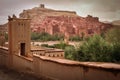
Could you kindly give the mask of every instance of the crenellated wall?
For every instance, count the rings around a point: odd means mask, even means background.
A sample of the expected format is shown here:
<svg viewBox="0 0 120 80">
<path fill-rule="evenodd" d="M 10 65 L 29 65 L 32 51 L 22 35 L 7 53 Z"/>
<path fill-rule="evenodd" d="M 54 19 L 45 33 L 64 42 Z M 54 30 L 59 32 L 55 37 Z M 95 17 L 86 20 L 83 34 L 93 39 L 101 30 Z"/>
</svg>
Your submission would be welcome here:
<svg viewBox="0 0 120 80">
<path fill-rule="evenodd" d="M 14 70 L 21 71 L 26 73 L 30 73 L 39 77 L 42 76 L 43 76 L 57 80 L 119 80 L 120 78 L 120 66 L 119 64 L 109 63 L 93 62 L 80 62 L 74 61 L 63 59 L 54 58 L 42 56 L 39 56 L 35 54 L 34 53 L 33 58 L 23 57 L 23 56 L 11 54 L 11 55 L 8 54 L 8 49 L 6 48 L 0 47 L 0 64 L 1 66 L 5 66 L 9 68 L 16 69 Z M 12 57 L 12 66 L 9 66 L 9 56 L 13 56 Z"/>
<path fill-rule="evenodd" d="M 63 50 L 51 49 L 42 49 L 44 50 L 40 49 L 42 50 L 31 50 L 31 53 L 37 55 L 41 56 L 45 56 L 55 58 L 64 58 L 64 51 Z"/>
</svg>

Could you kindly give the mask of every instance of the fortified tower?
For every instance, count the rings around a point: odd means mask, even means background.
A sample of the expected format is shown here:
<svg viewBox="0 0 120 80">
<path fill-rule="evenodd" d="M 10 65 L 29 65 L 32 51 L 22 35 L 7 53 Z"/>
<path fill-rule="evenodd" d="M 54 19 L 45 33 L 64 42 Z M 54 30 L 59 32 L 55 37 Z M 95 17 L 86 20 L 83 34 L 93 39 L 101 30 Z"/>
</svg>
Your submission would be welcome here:
<svg viewBox="0 0 120 80">
<path fill-rule="evenodd" d="M 45 8 L 45 5 L 44 4 L 40 4 L 40 8 Z"/>
<path fill-rule="evenodd" d="M 11 54 L 15 54 L 25 56 L 29 57 L 27 56 L 31 56 L 30 51 L 30 41 L 31 43 L 30 38 L 30 19 L 23 19 L 17 18 L 14 14 L 12 18 L 9 16 L 8 17 L 8 26 L 9 40 L 9 53 Z"/>
</svg>

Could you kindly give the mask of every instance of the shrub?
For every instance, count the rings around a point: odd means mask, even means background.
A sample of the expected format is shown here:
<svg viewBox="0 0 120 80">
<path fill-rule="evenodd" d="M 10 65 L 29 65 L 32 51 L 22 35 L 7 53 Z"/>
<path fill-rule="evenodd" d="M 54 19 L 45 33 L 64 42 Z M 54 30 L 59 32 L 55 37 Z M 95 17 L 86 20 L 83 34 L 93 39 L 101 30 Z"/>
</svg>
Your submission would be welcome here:
<svg viewBox="0 0 120 80">
<path fill-rule="evenodd" d="M 51 35 L 47 33 L 43 32 L 42 33 L 32 32 L 31 35 L 31 40 L 40 41 L 53 41 L 60 40 L 64 38 L 64 36 L 62 35 L 54 34 L 56 35 Z"/>
<path fill-rule="evenodd" d="M 81 41 L 83 39 L 78 36 L 72 36 L 72 38 L 71 36 L 69 40 L 72 41 Z"/>
<path fill-rule="evenodd" d="M 48 47 L 48 44 L 41 44 L 42 47 Z"/>
<path fill-rule="evenodd" d="M 75 60 L 76 56 L 75 58 L 76 51 L 74 47 L 72 46 L 69 46 L 65 47 L 65 58 L 68 59 Z"/>
<path fill-rule="evenodd" d="M 106 36 L 105 36 L 107 41 L 111 44 L 113 45 L 112 59 L 113 62 L 120 62 L 120 39 L 119 34 L 120 36 L 120 26 L 113 26 L 116 27 L 109 30 L 108 31 L 106 34 Z"/>
<path fill-rule="evenodd" d="M 82 46 L 81 45 L 77 51 L 78 53 L 76 54 L 81 55 L 81 58 L 78 60 L 89 61 L 111 61 L 111 55 L 112 49 L 112 45 L 111 45 L 105 41 L 102 37 L 98 35 L 95 35 L 89 39 L 88 38 L 88 42 L 87 40 Z"/>
</svg>

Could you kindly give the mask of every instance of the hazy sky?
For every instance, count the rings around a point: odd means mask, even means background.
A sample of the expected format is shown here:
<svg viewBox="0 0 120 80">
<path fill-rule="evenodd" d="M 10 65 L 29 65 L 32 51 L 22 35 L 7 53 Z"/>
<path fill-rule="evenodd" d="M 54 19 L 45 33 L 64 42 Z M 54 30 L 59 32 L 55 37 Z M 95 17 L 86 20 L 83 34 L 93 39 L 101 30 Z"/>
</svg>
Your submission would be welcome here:
<svg viewBox="0 0 120 80">
<path fill-rule="evenodd" d="M 9 15 L 16 14 L 18 16 L 19 13 L 22 12 L 23 9 L 28 9 L 39 6 L 40 3 L 45 4 L 46 7 L 49 8 L 60 10 L 67 10 L 76 11 L 79 16 L 87 16 L 88 14 L 91 15 L 95 16 L 100 18 L 100 20 L 105 21 L 120 20 L 120 0 L 0 0 L 0 24 L 3 24 L 7 22 L 7 16 Z"/>
</svg>

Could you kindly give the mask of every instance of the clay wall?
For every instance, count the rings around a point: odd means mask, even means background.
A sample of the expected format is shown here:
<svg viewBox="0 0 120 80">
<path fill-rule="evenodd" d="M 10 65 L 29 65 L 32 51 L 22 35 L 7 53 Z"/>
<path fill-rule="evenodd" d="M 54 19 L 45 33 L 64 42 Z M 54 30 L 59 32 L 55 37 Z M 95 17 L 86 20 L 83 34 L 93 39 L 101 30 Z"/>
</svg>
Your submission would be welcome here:
<svg viewBox="0 0 120 80">
<path fill-rule="evenodd" d="M 33 55 L 33 60 L 32 58 L 22 57 L 24 56 L 15 55 L 11 54 L 12 56 L 12 69 L 16 69 L 15 70 L 24 72 L 29 73 L 33 73 L 31 74 L 41 77 L 39 76 L 43 76 L 51 78 L 57 80 L 119 80 L 120 78 L 120 66 L 119 64 L 109 63 L 87 62 L 80 62 L 63 59 L 60 59 L 47 57 L 35 55 Z M 0 48 L 0 65 L 4 66 L 8 66 L 6 67 L 11 68 L 11 66 L 8 65 L 9 60 L 8 49 L 4 48 Z"/>
<path fill-rule="evenodd" d="M 39 56 L 34 55 L 33 60 L 35 61 L 34 64 L 34 70 L 36 75 L 40 75 L 52 78 L 56 80 L 119 80 L 120 76 L 120 65 L 111 63 L 103 63 L 87 62 L 79 62 L 73 61 L 62 59 L 51 58 Z"/>
</svg>

